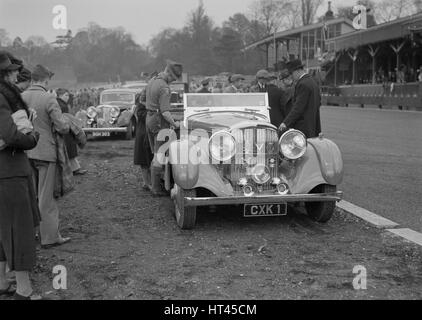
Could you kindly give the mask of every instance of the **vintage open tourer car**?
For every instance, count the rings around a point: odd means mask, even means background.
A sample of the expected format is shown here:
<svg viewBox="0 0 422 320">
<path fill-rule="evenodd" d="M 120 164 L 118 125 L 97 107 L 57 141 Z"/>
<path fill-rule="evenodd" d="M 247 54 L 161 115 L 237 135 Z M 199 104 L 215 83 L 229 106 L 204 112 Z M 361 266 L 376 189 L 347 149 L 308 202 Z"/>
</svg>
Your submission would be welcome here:
<svg viewBox="0 0 422 320">
<path fill-rule="evenodd" d="M 104 90 L 100 96 L 100 101 L 98 106 L 91 106 L 86 110 L 79 111 L 75 116 L 83 122 L 83 129 L 86 134 L 95 137 L 105 136 L 107 137 L 113 134 L 120 134 L 129 140 L 135 136 L 136 124 L 136 118 L 134 114 L 135 107 L 135 96 L 141 92 L 137 89 L 119 88 Z"/>
<path fill-rule="evenodd" d="M 307 214 L 317 222 L 327 222 L 333 215 L 336 201 L 342 200 L 342 192 L 336 190 L 343 177 L 343 164 L 341 152 L 335 143 L 321 136 L 317 138 L 307 139 L 300 131 L 290 130 L 279 136 L 277 128 L 270 123 L 268 97 L 267 93 L 248 93 L 244 94 L 185 94 L 183 123 L 179 138 L 169 142 L 165 174 L 166 185 L 175 203 L 175 214 L 178 225 L 183 229 L 193 228 L 196 220 L 196 210 L 198 206 L 231 205 L 243 205 L 243 217 L 279 216 L 287 215 L 287 203 L 305 203 Z"/>
</svg>

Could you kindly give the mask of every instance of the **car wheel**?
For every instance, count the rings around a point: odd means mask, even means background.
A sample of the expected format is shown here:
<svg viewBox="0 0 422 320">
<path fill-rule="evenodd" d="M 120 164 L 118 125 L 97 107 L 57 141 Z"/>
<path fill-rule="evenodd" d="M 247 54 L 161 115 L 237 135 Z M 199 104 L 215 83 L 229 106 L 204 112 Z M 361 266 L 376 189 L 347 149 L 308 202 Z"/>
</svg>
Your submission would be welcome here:
<svg viewBox="0 0 422 320">
<path fill-rule="evenodd" d="M 130 140 L 134 138 L 135 137 L 136 125 L 136 121 L 133 117 L 130 121 L 130 122 L 127 127 L 127 130 L 125 134 L 125 138 L 126 140 Z"/>
<path fill-rule="evenodd" d="M 310 218 L 317 222 L 324 223 L 328 222 L 331 218 L 334 212 L 336 205 L 336 201 L 326 201 L 322 202 L 306 202 L 305 204 L 307 213 Z M 309 193 L 333 193 L 337 191 L 337 187 L 332 185 L 324 184 L 316 187 Z"/>
<path fill-rule="evenodd" d="M 196 207 L 184 207 L 183 197 L 196 197 L 196 189 L 188 190 L 183 189 L 176 184 L 175 183 L 174 190 L 174 195 L 173 199 L 175 204 L 175 215 L 178 226 L 182 229 L 190 229 L 194 228 L 196 221 Z"/>
</svg>

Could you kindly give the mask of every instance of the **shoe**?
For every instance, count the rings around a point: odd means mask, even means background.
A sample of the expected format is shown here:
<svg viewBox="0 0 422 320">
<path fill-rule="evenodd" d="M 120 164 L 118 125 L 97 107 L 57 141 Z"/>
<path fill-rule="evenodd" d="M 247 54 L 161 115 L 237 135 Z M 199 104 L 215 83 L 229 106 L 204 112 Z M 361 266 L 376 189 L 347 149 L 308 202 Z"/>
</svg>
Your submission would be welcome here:
<svg viewBox="0 0 422 320">
<path fill-rule="evenodd" d="M 15 292 L 13 296 L 13 299 L 16 300 L 51 300 L 45 297 L 40 296 L 42 295 L 37 295 L 33 293 L 29 296 L 23 296 Z"/>
<path fill-rule="evenodd" d="M 0 290 L 0 296 L 11 296 L 15 294 L 16 293 L 16 289 L 12 283 L 9 283 L 9 286 L 5 289 Z"/>
<path fill-rule="evenodd" d="M 89 171 L 84 169 L 83 169 L 79 169 L 75 171 L 74 170 L 73 175 L 84 175 Z"/>
<path fill-rule="evenodd" d="M 62 245 L 71 241 L 71 238 L 67 237 L 69 238 L 62 238 L 57 242 L 52 244 L 42 245 L 41 246 L 42 249 L 48 249 L 54 247 L 56 247 Z"/>
</svg>

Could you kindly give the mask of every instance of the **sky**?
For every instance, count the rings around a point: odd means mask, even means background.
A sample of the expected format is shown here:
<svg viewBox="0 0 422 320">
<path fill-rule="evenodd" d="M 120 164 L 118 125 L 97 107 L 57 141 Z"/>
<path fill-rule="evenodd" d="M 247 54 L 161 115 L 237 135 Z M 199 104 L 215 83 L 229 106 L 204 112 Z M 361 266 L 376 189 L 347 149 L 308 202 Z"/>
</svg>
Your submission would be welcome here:
<svg viewBox="0 0 422 320">
<path fill-rule="evenodd" d="M 57 30 L 53 28 L 53 20 L 55 16 L 52 9 L 58 5 L 65 5 L 67 12 L 67 26 L 75 35 L 78 30 L 87 26 L 88 22 L 95 22 L 104 27 L 113 27 L 122 26 L 133 35 L 135 41 L 140 44 L 147 45 L 150 39 L 166 27 L 180 28 L 186 24 L 188 13 L 197 7 L 199 0 L 0 0 L 0 27 L 7 30 L 11 39 L 19 36 L 25 41 L 30 35 L 41 35 L 50 42 L 54 40 L 56 36 L 66 34 L 64 30 Z M 218 26 L 234 14 L 239 12 L 248 14 L 253 0 L 203 0 L 206 12 Z M 353 5 L 356 0 L 332 0 L 333 6 Z M 327 7 L 327 0 L 324 1 L 319 13 L 323 14 Z"/>
</svg>

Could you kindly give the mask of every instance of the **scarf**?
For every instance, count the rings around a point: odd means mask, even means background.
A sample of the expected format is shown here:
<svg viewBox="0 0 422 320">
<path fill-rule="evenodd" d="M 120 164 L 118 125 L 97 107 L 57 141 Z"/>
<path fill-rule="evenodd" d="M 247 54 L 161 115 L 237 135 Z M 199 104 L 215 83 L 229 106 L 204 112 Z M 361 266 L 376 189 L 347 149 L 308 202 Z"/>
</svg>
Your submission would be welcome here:
<svg viewBox="0 0 422 320">
<path fill-rule="evenodd" d="M 26 111 L 26 112 L 29 117 L 29 110 L 27 105 L 23 100 L 20 93 L 19 88 L 3 80 L 0 80 L 0 94 L 2 94 L 3 95 L 10 106 L 12 110 L 12 113 L 22 109 Z"/>
</svg>

